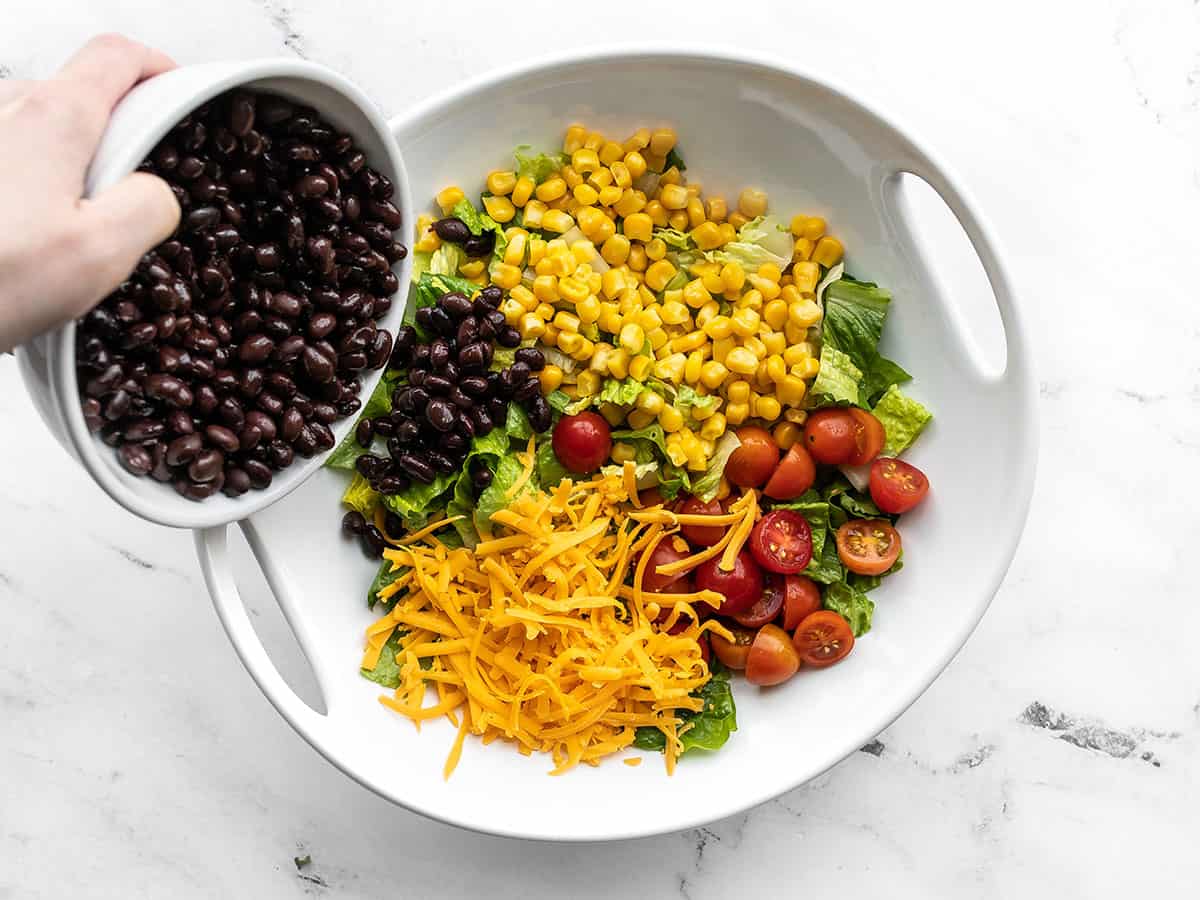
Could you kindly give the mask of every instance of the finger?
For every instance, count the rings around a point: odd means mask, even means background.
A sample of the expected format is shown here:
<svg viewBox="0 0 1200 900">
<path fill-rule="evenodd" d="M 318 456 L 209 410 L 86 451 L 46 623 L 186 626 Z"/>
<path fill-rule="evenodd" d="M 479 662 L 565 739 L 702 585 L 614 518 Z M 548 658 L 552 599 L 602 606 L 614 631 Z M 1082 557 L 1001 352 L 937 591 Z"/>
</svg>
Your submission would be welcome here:
<svg viewBox="0 0 1200 900">
<path fill-rule="evenodd" d="M 134 86 L 141 81 L 175 67 L 174 61 L 164 54 L 120 35 L 108 34 L 93 38 L 67 62 L 52 81 L 76 100 L 70 106 L 83 114 L 84 136 L 89 153 L 98 141 L 115 105 Z"/>
<path fill-rule="evenodd" d="M 93 198 L 81 202 L 82 229 L 98 236 L 97 249 L 93 259 L 97 281 L 102 283 L 103 294 L 108 293 L 130 274 L 143 254 L 169 237 L 178 225 L 181 213 L 178 202 L 165 181 L 148 173 L 134 172 Z"/>
<path fill-rule="evenodd" d="M 29 83 L 21 80 L 15 80 L 5 79 L 0 81 L 0 105 L 10 102 L 25 94 L 29 88 Z"/>
</svg>

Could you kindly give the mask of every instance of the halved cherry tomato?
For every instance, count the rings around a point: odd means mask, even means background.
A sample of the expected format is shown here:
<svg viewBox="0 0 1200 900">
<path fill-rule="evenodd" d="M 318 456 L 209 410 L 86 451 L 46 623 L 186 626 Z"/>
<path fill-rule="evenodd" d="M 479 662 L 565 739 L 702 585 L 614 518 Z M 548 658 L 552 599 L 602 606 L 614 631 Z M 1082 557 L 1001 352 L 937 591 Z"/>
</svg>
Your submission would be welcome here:
<svg viewBox="0 0 1200 900">
<path fill-rule="evenodd" d="M 785 588 L 779 576 L 768 576 L 767 581 L 759 598 L 747 609 L 732 616 L 738 623 L 748 628 L 758 628 L 767 624 L 776 619 L 785 603 Z"/>
<path fill-rule="evenodd" d="M 810 414 L 804 426 L 804 435 L 805 443 L 812 457 L 818 462 L 831 465 L 839 465 L 847 462 L 858 453 L 858 443 L 856 439 L 858 428 L 856 421 L 847 409 L 836 408 L 818 410 Z"/>
<path fill-rule="evenodd" d="M 797 442 L 791 448 L 772 474 L 764 489 L 764 495 L 779 500 L 790 500 L 800 496 L 814 484 L 816 473 L 815 466 L 812 458 L 801 442 Z"/>
<path fill-rule="evenodd" d="M 782 574 L 793 574 L 802 571 L 809 563 L 812 557 L 812 534 L 810 525 L 804 517 L 791 510 L 776 509 L 766 514 L 754 527 L 750 537 L 750 549 L 756 561 L 767 571 Z"/>
<path fill-rule="evenodd" d="M 745 668 L 755 634 L 753 630 L 741 628 L 736 626 L 728 626 L 734 638 L 732 642 L 713 632 L 709 632 L 714 655 L 728 668 L 741 670 Z"/>
<path fill-rule="evenodd" d="M 871 413 L 851 406 L 847 411 L 854 420 L 856 429 L 855 433 L 856 453 L 844 462 L 849 465 L 864 465 L 870 462 L 882 451 L 886 438 L 886 432 L 881 422 Z"/>
<path fill-rule="evenodd" d="M 664 504 L 665 500 L 662 496 L 657 486 L 648 488 L 639 492 L 639 502 L 643 508 Z"/>
<path fill-rule="evenodd" d="M 646 591 L 661 593 L 680 593 L 690 590 L 690 578 L 689 573 L 667 575 L 659 574 L 656 570 L 657 566 L 668 564 L 685 558 L 691 554 L 686 542 L 675 536 L 662 539 L 656 546 L 650 557 L 643 575 L 643 587 Z"/>
<path fill-rule="evenodd" d="M 606 420 L 596 413 L 589 411 L 561 418 L 553 431 L 552 444 L 556 458 L 570 471 L 583 474 L 595 471 L 607 460 L 612 449 L 611 430 Z"/>
<path fill-rule="evenodd" d="M 746 426 L 738 430 L 737 436 L 741 444 L 731 455 L 726 465 L 724 476 L 730 482 L 741 487 L 757 487 L 767 482 L 779 461 L 779 446 L 765 429 L 754 426 Z"/>
<path fill-rule="evenodd" d="M 869 479 L 869 490 L 873 501 L 884 512 L 891 514 L 899 514 L 907 512 L 916 506 L 924 499 L 929 487 L 928 479 L 921 470 L 910 464 L 901 460 L 892 458 L 878 458 L 872 463 Z"/>
<path fill-rule="evenodd" d="M 830 610 L 818 610 L 805 618 L 797 628 L 793 636 L 793 645 L 806 665 L 818 668 L 829 666 L 845 657 L 852 650 L 854 643 L 853 632 L 847 620 L 839 614 Z"/>
<path fill-rule="evenodd" d="M 791 678 L 799 669 L 801 660 L 799 652 L 786 632 L 776 625 L 767 624 L 760 629 L 754 639 L 749 651 L 745 672 L 747 680 L 754 685 L 769 686 L 778 684 Z"/>
<path fill-rule="evenodd" d="M 712 546 L 718 543 L 727 531 L 727 526 L 718 525 L 714 526 L 684 525 L 681 529 L 682 534 L 692 545 L 704 547 Z M 725 511 L 716 499 L 706 502 L 692 496 L 684 502 L 680 511 L 682 514 L 695 515 L 723 515 Z"/>
<path fill-rule="evenodd" d="M 720 615 L 730 616 L 748 609 L 761 595 L 763 588 L 763 577 L 761 569 L 750 554 L 744 550 L 735 558 L 734 568 L 728 572 L 719 569 L 721 555 L 703 562 L 694 572 L 696 587 L 701 590 L 711 590 L 723 595 L 724 601 L 718 609 Z"/>
<path fill-rule="evenodd" d="M 887 521 L 880 519 L 858 519 L 847 522 L 838 529 L 836 540 L 839 558 L 850 571 L 864 575 L 879 575 L 887 571 L 895 562 L 901 550 L 900 534 Z"/>
<path fill-rule="evenodd" d="M 821 597 L 819 587 L 809 578 L 802 575 L 789 575 L 783 577 L 784 587 L 783 628 L 789 632 L 794 630 L 805 617 L 821 608 Z"/>
</svg>

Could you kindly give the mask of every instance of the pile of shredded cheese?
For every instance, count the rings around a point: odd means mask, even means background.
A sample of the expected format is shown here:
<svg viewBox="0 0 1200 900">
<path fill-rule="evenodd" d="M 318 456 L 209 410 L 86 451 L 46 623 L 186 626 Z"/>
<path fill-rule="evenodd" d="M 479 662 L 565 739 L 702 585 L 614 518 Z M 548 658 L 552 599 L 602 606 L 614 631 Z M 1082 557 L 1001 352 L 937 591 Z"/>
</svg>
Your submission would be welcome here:
<svg viewBox="0 0 1200 900">
<path fill-rule="evenodd" d="M 638 726 L 657 726 L 666 737 L 665 762 L 670 773 L 682 749 L 680 737 L 687 726 L 677 714 L 703 707 L 694 692 L 711 678 L 697 639 L 707 630 L 731 637 L 715 619 L 701 621 L 698 605 L 719 606 L 722 595 L 709 591 L 680 594 L 645 594 L 642 584 L 648 559 L 657 544 L 687 524 L 730 525 L 720 544 L 658 570 L 663 574 L 682 573 L 717 555 L 729 571 L 759 512 L 752 490 L 731 506 L 728 516 L 679 516 L 660 507 L 638 509 L 630 462 L 620 476 L 597 477 L 588 482 L 563 481 L 553 492 L 528 491 L 492 517 L 495 533 L 472 549 L 449 549 L 433 534 L 452 520 L 441 520 L 399 540 L 383 554 L 402 574 L 378 594 L 383 601 L 400 595 L 391 611 L 368 628 L 363 667 L 373 671 L 388 640 L 394 633 L 400 684 L 393 696 L 382 695 L 381 702 L 416 723 L 445 716 L 459 729 L 444 769 L 447 778 L 458 763 L 468 731 L 488 743 L 502 738 L 526 756 L 536 751 L 551 754 L 557 775 L 582 762 L 592 764 L 631 745 Z"/>
</svg>

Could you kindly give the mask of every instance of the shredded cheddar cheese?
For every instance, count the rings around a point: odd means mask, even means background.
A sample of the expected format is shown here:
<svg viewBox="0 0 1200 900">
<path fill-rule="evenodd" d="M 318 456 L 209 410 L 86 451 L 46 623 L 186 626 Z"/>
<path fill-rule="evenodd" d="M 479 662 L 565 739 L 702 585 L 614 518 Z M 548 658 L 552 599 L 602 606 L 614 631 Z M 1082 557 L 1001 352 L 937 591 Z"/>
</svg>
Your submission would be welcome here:
<svg viewBox="0 0 1200 900">
<path fill-rule="evenodd" d="M 588 482 L 564 481 L 551 491 L 521 491 L 531 476 L 535 457 L 531 443 L 508 507 L 491 516 L 495 532 L 473 549 L 448 549 L 434 534 L 448 519 L 396 540 L 383 555 L 405 573 L 379 592 L 381 599 L 398 598 L 390 612 L 368 627 L 362 665 L 367 671 L 377 667 L 383 647 L 394 634 L 400 685 L 380 702 L 415 723 L 445 716 L 458 729 L 444 769 L 447 779 L 461 758 L 466 734 L 477 735 L 486 744 L 502 738 L 523 754 L 548 753 L 554 762 L 551 774 L 560 774 L 581 763 L 592 765 L 631 746 L 638 726 L 656 726 L 666 737 L 665 764 L 671 772 L 682 749 L 683 711 L 703 708 L 694 692 L 711 678 L 699 641 L 705 631 L 732 637 L 716 620 L 700 621 L 701 606 L 718 607 L 722 597 L 711 591 L 649 595 L 642 586 L 651 552 L 661 540 L 675 540 L 678 527 L 696 517 L 679 516 L 659 508 L 631 511 L 637 495 L 632 466 Z M 683 572 L 707 558 L 740 550 L 758 511 L 752 491 L 714 521 L 731 526 L 723 542 L 683 561 Z M 681 564 L 659 567 L 663 574 Z"/>
</svg>

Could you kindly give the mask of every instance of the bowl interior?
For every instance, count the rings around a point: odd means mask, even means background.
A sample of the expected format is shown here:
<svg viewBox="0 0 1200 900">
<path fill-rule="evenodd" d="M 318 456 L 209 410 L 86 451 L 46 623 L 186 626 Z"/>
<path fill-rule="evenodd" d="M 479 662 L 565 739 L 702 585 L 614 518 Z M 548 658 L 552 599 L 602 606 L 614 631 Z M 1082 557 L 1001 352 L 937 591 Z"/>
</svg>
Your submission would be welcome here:
<svg viewBox="0 0 1200 900">
<path fill-rule="evenodd" d="M 814 82 L 764 66 L 697 56 L 646 54 L 551 65 L 475 86 L 394 123 L 420 204 L 449 183 L 477 195 L 489 169 L 511 166 L 511 150 L 518 143 L 555 151 L 567 124 L 578 121 L 622 139 L 639 125 L 669 124 L 676 127 L 689 178 L 731 199 L 747 184 L 768 190 L 772 209 L 786 218 L 797 212 L 823 215 L 848 248 L 848 270 L 892 289 L 895 299 L 884 350 L 916 375 L 910 391 L 934 410 L 936 419 L 910 455 L 935 485 L 930 500 L 902 523 L 907 567 L 872 595 L 877 603 L 874 629 L 843 664 L 767 691 L 736 682 L 739 730 L 721 752 L 686 760 L 668 778 L 656 753 L 635 769 L 613 762 L 548 778 L 549 761 L 469 741 L 453 779 L 444 782 L 441 769 L 454 732 L 445 722 L 430 723 L 420 732 L 376 702 L 380 690 L 356 673 L 364 628 L 373 618 L 363 600 L 375 567 L 339 535 L 341 476 L 323 470 L 292 496 L 251 518 L 247 531 L 323 687 L 330 723 L 313 742 L 329 758 L 372 789 L 428 815 L 486 831 L 551 839 L 608 839 L 674 830 L 735 813 L 810 779 L 873 737 L 920 694 L 963 643 L 997 589 L 1020 534 L 1030 478 L 1028 396 L 980 389 L 962 354 L 942 352 L 961 340 L 945 319 L 937 291 L 899 251 L 901 224 L 889 207 L 887 181 L 910 144 L 854 102 Z"/>
<path fill-rule="evenodd" d="M 403 214 L 406 231 L 412 227 L 412 196 L 406 173 L 389 127 L 370 100 L 358 88 L 335 73 L 314 64 L 292 61 L 218 63 L 180 68 L 143 84 L 119 106 L 89 173 L 88 193 L 101 191 L 133 169 L 181 117 L 205 101 L 236 86 L 271 92 L 313 107 L 338 128 L 353 136 L 372 166 L 392 180 L 396 190 L 393 200 Z M 72 323 L 58 334 L 53 374 L 65 424 L 75 452 L 107 491 L 131 511 L 165 525 L 194 528 L 235 521 L 269 505 L 296 488 L 318 468 L 325 453 L 308 460 L 298 457 L 292 467 L 277 473 L 270 487 L 232 499 L 220 493 L 200 503 L 181 498 L 170 485 L 131 475 L 120 465 L 116 453 L 87 431 L 79 408 L 74 360 L 75 327 Z M 392 266 L 401 284 L 391 309 L 379 325 L 393 331 L 400 325 L 412 259 L 407 258 Z M 330 426 L 339 442 L 354 424 L 353 415 Z M 363 372 L 363 397 L 368 396 L 383 372 Z"/>
</svg>

